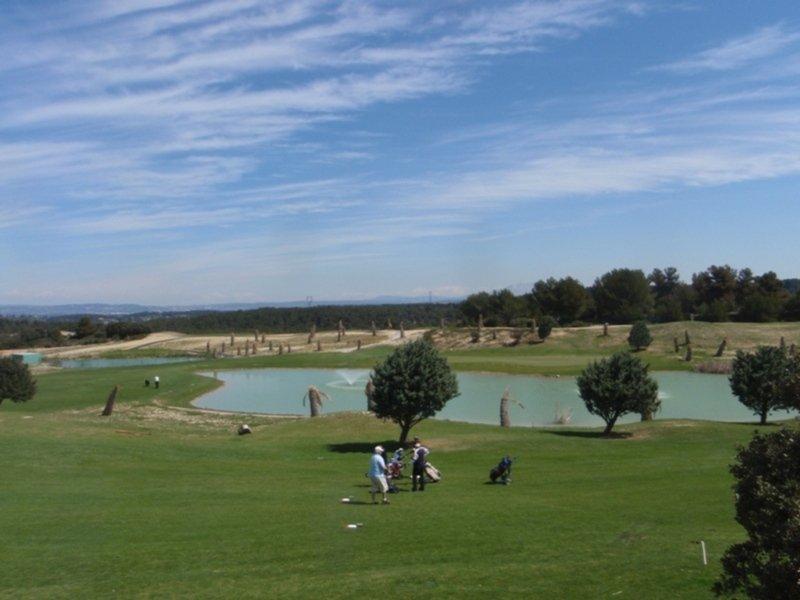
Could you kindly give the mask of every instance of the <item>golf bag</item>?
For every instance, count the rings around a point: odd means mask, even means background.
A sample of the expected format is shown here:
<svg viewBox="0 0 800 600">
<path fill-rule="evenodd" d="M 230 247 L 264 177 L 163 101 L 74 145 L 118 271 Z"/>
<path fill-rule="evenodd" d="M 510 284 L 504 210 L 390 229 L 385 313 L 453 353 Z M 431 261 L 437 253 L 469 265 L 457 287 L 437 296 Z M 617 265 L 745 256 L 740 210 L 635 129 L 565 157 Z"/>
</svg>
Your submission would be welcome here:
<svg viewBox="0 0 800 600">
<path fill-rule="evenodd" d="M 492 483 L 496 483 L 498 479 L 505 484 L 509 482 L 511 472 L 512 460 L 509 456 L 505 456 L 498 465 L 491 469 L 490 472 L 489 477 Z"/>
<path fill-rule="evenodd" d="M 426 481 L 430 483 L 436 483 L 440 481 L 442 477 L 441 473 L 436 467 L 429 463 L 425 466 L 425 473 Z"/>
<path fill-rule="evenodd" d="M 403 477 L 402 471 L 404 467 L 403 458 L 404 454 L 402 449 L 398 449 L 393 455 L 392 459 L 387 463 L 387 474 L 389 479 L 398 479 Z"/>
</svg>

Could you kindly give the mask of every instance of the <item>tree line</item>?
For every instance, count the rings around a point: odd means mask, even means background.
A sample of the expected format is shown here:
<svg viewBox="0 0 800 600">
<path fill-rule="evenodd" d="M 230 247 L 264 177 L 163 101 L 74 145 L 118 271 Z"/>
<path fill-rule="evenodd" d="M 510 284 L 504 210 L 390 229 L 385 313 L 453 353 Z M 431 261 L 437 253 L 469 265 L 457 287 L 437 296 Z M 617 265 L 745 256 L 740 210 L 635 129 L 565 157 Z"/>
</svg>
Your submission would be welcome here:
<svg viewBox="0 0 800 600">
<path fill-rule="evenodd" d="M 487 326 L 513 326 L 546 316 L 554 317 L 560 325 L 579 325 L 585 323 L 630 323 L 643 320 L 658 322 L 667 322 L 693 319 L 715 322 L 736 320 L 747 322 L 767 322 L 781 320 L 800 320 L 800 290 L 797 279 L 781 280 L 772 270 L 757 276 L 748 268 L 738 270 L 728 265 L 712 265 L 705 270 L 692 275 L 690 282 L 682 281 L 675 267 L 657 268 L 647 275 L 641 270 L 624 268 L 614 269 L 595 279 L 593 285 L 585 286 L 574 277 L 552 278 L 537 281 L 529 293 L 516 295 L 507 289 L 472 294 L 458 306 L 463 320 L 467 324 L 476 323 L 480 315 Z"/>
<path fill-rule="evenodd" d="M 302 307 L 267 307 L 247 310 L 207 312 L 159 317 L 147 320 L 148 326 L 155 331 L 167 330 L 188 333 L 201 333 L 257 330 L 272 333 L 288 333 L 306 331 L 313 325 L 320 330 L 336 330 L 340 320 L 346 329 L 369 329 L 374 325 L 379 329 L 396 329 L 402 324 L 405 329 L 438 327 L 443 319 L 448 324 L 458 323 L 461 318 L 457 304 L 452 303 L 360 305 L 337 305 Z"/>
</svg>

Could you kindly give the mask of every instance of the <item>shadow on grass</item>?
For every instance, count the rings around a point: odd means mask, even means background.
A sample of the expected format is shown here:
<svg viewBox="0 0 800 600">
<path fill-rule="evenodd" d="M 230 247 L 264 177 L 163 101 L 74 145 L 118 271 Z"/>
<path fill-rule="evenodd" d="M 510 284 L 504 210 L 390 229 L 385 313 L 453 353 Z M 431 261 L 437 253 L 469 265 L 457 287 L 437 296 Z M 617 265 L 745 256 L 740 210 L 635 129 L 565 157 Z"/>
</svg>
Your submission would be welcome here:
<svg viewBox="0 0 800 600">
<path fill-rule="evenodd" d="M 603 432 L 593 431 L 563 430 L 556 430 L 548 429 L 543 431 L 543 433 L 567 437 L 575 437 L 591 439 L 627 439 L 632 437 L 634 433 L 625 431 L 621 432 L 617 432 L 613 431 L 609 434 L 604 434 Z"/>
<path fill-rule="evenodd" d="M 328 444 L 328 450 L 333 452 L 342 453 L 355 453 L 372 454 L 374 450 L 375 446 L 379 445 L 386 449 L 387 453 L 391 454 L 392 450 L 400 445 L 396 440 L 387 440 L 378 442 L 353 442 L 333 444 Z"/>
</svg>

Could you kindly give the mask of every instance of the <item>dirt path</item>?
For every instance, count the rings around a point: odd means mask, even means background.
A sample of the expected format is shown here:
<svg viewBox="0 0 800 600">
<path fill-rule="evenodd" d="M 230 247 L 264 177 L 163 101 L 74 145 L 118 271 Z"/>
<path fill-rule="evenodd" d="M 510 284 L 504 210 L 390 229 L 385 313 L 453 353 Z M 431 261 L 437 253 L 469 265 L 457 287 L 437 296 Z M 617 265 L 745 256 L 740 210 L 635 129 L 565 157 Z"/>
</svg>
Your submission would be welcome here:
<svg viewBox="0 0 800 600">
<path fill-rule="evenodd" d="M 63 346 L 37 350 L 41 352 L 46 358 L 66 358 L 91 356 L 103 352 L 123 350 L 131 350 L 181 339 L 187 335 L 175 332 L 159 332 L 150 334 L 143 338 L 135 340 L 127 341 L 110 342 L 99 344 L 91 344 L 83 346 Z"/>
</svg>

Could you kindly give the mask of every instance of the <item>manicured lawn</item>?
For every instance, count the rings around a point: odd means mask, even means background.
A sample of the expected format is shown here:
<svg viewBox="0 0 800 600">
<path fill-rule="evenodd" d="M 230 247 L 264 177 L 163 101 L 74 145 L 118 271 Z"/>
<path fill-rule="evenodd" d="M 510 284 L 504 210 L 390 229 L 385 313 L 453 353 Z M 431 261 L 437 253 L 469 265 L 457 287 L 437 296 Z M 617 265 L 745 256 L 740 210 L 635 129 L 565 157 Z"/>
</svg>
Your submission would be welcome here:
<svg viewBox="0 0 800 600">
<path fill-rule="evenodd" d="M 339 414 L 312 420 L 274 420 L 265 417 L 210 415 L 160 405 L 182 405 L 217 383 L 192 374 L 198 365 L 159 366 L 163 389 L 156 391 L 141 384 L 152 368 L 67 371 L 39 376 L 40 394 L 27 405 L 0 404 L 0 450 L 3 461 L 0 525 L 3 568 L 0 572 L 0 597 L 84 598 L 89 597 L 312 597 L 707 598 L 723 549 L 743 535 L 734 519 L 728 467 L 736 446 L 750 438 L 755 426 L 691 422 L 656 422 L 619 428 L 632 437 L 605 440 L 589 430 L 532 430 L 428 421 L 414 431 L 432 446 L 431 461 L 444 472 L 444 481 L 421 494 L 399 493 L 387 507 L 369 505 L 365 472 L 370 448 L 378 441 L 395 448 L 396 428 L 365 415 Z M 216 361 L 214 365 L 370 366 L 384 351 L 371 350 L 358 354 L 317 354 Z M 486 486 L 487 472 L 506 452 L 518 457 L 512 486 Z M 122 386 L 117 413 L 109 419 L 98 416 L 109 389 L 116 383 Z M 254 428 L 253 436 L 236 437 L 234 428 L 245 419 Z M 712 563 L 702 566 L 697 540 L 707 543 Z M 347 506 L 338 500 L 349 495 L 357 501 Z M 365 526 L 353 531 L 344 525 L 359 522 Z"/>
</svg>

